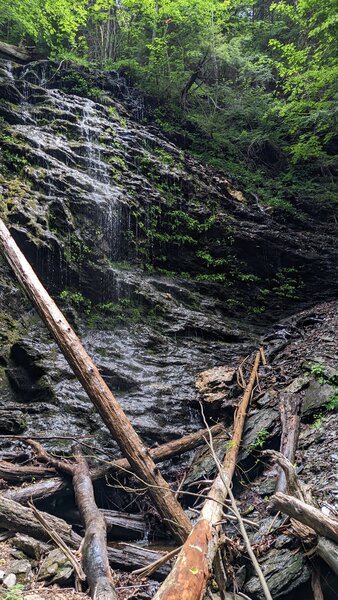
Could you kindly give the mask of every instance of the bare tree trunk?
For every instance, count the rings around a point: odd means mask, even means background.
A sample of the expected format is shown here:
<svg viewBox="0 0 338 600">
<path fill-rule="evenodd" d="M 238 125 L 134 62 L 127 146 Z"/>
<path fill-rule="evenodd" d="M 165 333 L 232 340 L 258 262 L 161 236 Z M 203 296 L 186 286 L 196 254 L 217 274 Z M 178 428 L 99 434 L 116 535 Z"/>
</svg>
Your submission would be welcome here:
<svg viewBox="0 0 338 600">
<path fill-rule="evenodd" d="M 4 223 L 0 218 L 0 248 L 22 286 L 28 294 L 88 395 L 100 414 L 103 420 L 137 475 L 145 481 L 154 504 L 166 524 L 173 534 L 180 542 L 184 542 L 191 529 L 191 523 L 152 459 L 147 449 L 143 444 L 117 401 L 100 374 L 97 368 L 81 344 L 75 333 L 41 283 L 18 247 Z"/>
<path fill-rule="evenodd" d="M 213 562 L 219 546 L 219 540 L 220 526 L 216 524 L 223 518 L 223 505 L 227 495 L 227 489 L 231 482 L 235 469 L 239 447 L 242 436 L 246 415 L 252 392 L 254 386 L 261 357 L 261 353 L 257 352 L 250 379 L 236 412 L 234 419 L 233 437 L 228 444 L 228 448 L 222 466 L 222 473 L 217 476 L 209 492 L 208 497 L 204 504 L 199 518 L 183 547 L 170 574 L 154 597 L 154 600 L 202 600 L 212 569 Z M 229 485 L 225 486 L 224 480 Z"/>
<path fill-rule="evenodd" d="M 83 567 L 90 589 L 91 597 L 97 600 L 117 600 L 117 595 L 114 588 L 109 563 L 107 549 L 107 532 L 105 518 L 100 512 L 95 501 L 93 487 L 87 462 L 81 454 L 79 450 L 75 450 L 75 455 L 76 463 L 73 467 L 73 483 L 76 501 L 81 516 L 85 526 L 85 535 L 82 547 L 82 557 Z"/>
<path fill-rule="evenodd" d="M 183 87 L 181 91 L 181 102 L 184 107 L 186 104 L 188 95 L 190 90 L 199 77 L 202 71 L 203 67 L 209 59 L 209 50 L 207 50 L 203 57 L 200 59 L 185 85 Z"/>
<path fill-rule="evenodd" d="M 26 503 L 30 500 L 44 500 L 66 489 L 68 482 L 64 479 L 60 477 L 55 477 L 46 481 L 34 483 L 25 487 L 8 489 L 3 492 L 4 496 L 18 502 Z M 205 442 L 205 438 L 208 434 L 208 429 L 203 429 L 198 431 L 149 450 L 151 456 L 155 463 L 168 459 L 172 457 L 189 451 Z M 91 476 L 92 480 L 96 480 L 117 472 L 132 469 L 127 459 L 118 459 L 111 463 L 95 468 L 91 470 Z M 213 435 L 217 435 L 223 431 L 225 432 L 223 424 L 219 423 L 210 428 Z"/>
<path fill-rule="evenodd" d="M 319 557 L 323 559 L 338 577 L 338 546 L 333 542 L 323 537 L 319 537 L 318 542 L 316 548 L 316 552 Z"/>
<path fill-rule="evenodd" d="M 279 404 L 280 416 L 282 427 L 282 431 L 280 447 L 280 452 L 292 463 L 294 463 L 295 455 L 297 448 L 301 418 L 300 417 L 300 411 L 301 401 L 294 394 L 281 394 L 281 398 Z M 280 467 L 279 475 L 277 479 L 275 492 L 287 493 L 286 477 L 284 472 Z"/>
</svg>

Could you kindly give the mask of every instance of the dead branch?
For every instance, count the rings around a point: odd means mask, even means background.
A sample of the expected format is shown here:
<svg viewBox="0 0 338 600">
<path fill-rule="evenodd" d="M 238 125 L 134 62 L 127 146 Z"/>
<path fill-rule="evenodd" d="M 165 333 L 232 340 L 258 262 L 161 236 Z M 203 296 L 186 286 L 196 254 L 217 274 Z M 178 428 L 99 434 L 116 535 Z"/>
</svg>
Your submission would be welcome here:
<svg viewBox="0 0 338 600">
<path fill-rule="evenodd" d="M 298 479 L 295 468 L 288 459 L 279 452 L 272 450 L 263 450 L 261 453 L 262 455 L 270 458 L 280 466 L 284 472 L 286 479 L 286 486 L 288 494 L 296 497 L 303 501 L 311 503 L 312 501 L 311 495 L 309 490 L 307 486 L 302 482 Z"/>
<path fill-rule="evenodd" d="M 66 489 L 68 482 L 58 476 L 45 482 L 38 482 L 23 488 L 6 490 L 3 495 L 18 502 L 27 503 L 30 499 L 37 500 L 46 499 Z M 177 455 L 182 454 L 204 443 L 207 432 L 206 428 L 198 431 L 149 450 L 151 456 L 155 463 L 165 460 Z M 118 459 L 91 470 L 91 475 L 93 481 L 114 473 L 119 470 L 129 470 L 131 467 L 127 459 Z M 215 435 L 225 430 L 223 424 L 219 423 L 210 428 L 214 436 Z M 40 444 L 36 449 L 41 460 L 44 460 L 43 449 Z M 51 457 L 47 455 L 46 459 L 48 463 Z M 25 440 L 29 439 L 26 435 Z M 32 441 L 37 442 L 36 438 Z"/>
<path fill-rule="evenodd" d="M 282 430 L 280 446 L 280 452 L 292 463 L 294 462 L 298 441 L 301 418 L 300 414 L 301 402 L 301 398 L 294 394 L 284 393 L 280 395 L 279 407 Z M 275 492 L 287 493 L 287 484 L 285 472 L 281 468 L 276 483 Z"/>
<path fill-rule="evenodd" d="M 290 496 L 294 502 L 298 502 L 318 512 L 321 517 L 326 517 L 321 512 L 312 505 L 312 500 L 311 491 L 298 479 L 294 468 L 288 460 L 279 453 L 274 451 L 264 451 L 264 454 L 273 457 L 280 465 L 286 474 L 287 486 L 290 492 L 293 491 L 295 497 Z M 335 543 L 324 537 L 319 536 L 317 540 L 317 545 L 314 550 L 329 566 L 338 576 L 338 547 Z M 296 517 L 291 519 L 293 529 L 298 536 L 306 543 L 313 543 L 317 537 L 313 522 L 309 525 Z M 334 532 L 338 524 L 338 520 L 331 519 L 334 523 Z M 270 499 L 277 497 L 283 494 L 277 494 Z"/>
<path fill-rule="evenodd" d="M 38 511 L 34 505 L 30 503 L 29 506 L 33 512 L 33 513 L 36 518 L 41 524 L 49 536 L 54 542 L 62 551 L 68 559 L 72 565 L 76 574 L 77 578 L 81 581 L 85 581 L 86 576 L 80 564 L 66 544 L 58 533 L 51 527 L 46 519 L 40 511 Z"/>
<path fill-rule="evenodd" d="M 323 537 L 319 537 L 317 545 L 315 549 L 317 555 L 321 557 L 338 577 L 338 546 L 333 542 Z"/>
<path fill-rule="evenodd" d="M 316 531 L 320 535 L 330 539 L 337 543 L 338 541 L 338 520 L 332 518 L 324 514 L 318 509 L 292 496 L 286 495 L 279 492 L 274 495 L 270 498 L 270 505 L 273 509 L 278 510 L 297 520 Z"/>
<path fill-rule="evenodd" d="M 172 551 L 168 552 L 162 557 L 146 567 L 133 571 L 133 575 L 140 575 L 145 577 L 149 577 L 159 569 L 160 567 L 173 558 L 178 554 L 182 547 L 182 546 L 172 550 Z"/>
<path fill-rule="evenodd" d="M 204 504 L 199 518 L 183 547 L 170 574 L 155 596 L 154 600 L 198 600 L 203 597 L 212 569 L 212 564 L 219 547 L 219 536 L 221 528 L 215 524 L 223 519 L 223 505 L 235 470 L 238 452 L 244 426 L 246 414 L 255 382 L 262 353 L 257 352 L 248 384 L 234 416 L 233 438 L 227 444 L 227 449 L 222 468 L 222 477 L 220 472 L 215 480 Z"/>
<path fill-rule="evenodd" d="M 107 536 L 106 523 L 104 517 L 98 509 L 95 501 L 93 487 L 88 466 L 78 447 L 75 449 L 75 456 L 76 462 L 73 468 L 73 483 L 76 500 L 81 516 L 85 526 L 85 535 L 82 547 L 82 557 L 84 569 L 90 588 L 91 597 L 97 600 L 117 600 L 117 595 L 113 585 L 112 577 L 109 565 L 107 549 Z"/>
<path fill-rule="evenodd" d="M 212 436 L 209 431 L 209 443 L 211 452 L 224 486 L 231 501 L 231 508 L 238 522 L 239 526 L 246 548 L 248 554 L 261 584 L 264 595 L 267 600 L 272 600 L 272 598 L 265 578 L 253 550 L 245 528 L 244 521 L 237 506 L 236 500 L 228 483 L 226 475 L 223 470 L 222 464 L 220 462 L 215 451 L 213 443 Z"/>
<path fill-rule="evenodd" d="M 40 478 L 47 477 L 51 477 L 51 475 L 55 474 L 55 469 L 46 467 L 27 465 L 16 465 L 10 462 L 4 460 L 0 460 L 0 478 L 6 480 L 6 481 L 21 482 L 34 477 Z"/>
</svg>

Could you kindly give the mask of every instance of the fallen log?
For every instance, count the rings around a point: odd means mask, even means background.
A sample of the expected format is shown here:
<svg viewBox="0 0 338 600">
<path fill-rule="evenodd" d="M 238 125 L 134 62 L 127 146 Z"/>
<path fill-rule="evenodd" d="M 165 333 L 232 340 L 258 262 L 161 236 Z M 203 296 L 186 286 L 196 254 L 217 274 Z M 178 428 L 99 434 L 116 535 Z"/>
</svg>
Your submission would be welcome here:
<svg viewBox="0 0 338 600">
<path fill-rule="evenodd" d="M 104 517 L 100 512 L 95 501 L 93 487 L 88 466 L 84 458 L 77 448 L 74 455 L 76 461 L 73 467 L 73 483 L 76 501 L 78 507 L 85 527 L 85 535 L 82 547 L 82 558 L 83 568 L 86 575 L 90 590 L 91 597 L 97 600 L 117 600 L 118 597 L 115 590 L 110 569 L 107 550 L 107 534 L 106 523 Z"/>
<path fill-rule="evenodd" d="M 256 355 L 249 382 L 245 390 L 242 398 L 237 408 L 234 419 L 233 437 L 227 444 L 228 448 L 226 452 L 222 467 L 222 475 L 218 474 L 209 492 L 197 522 L 181 550 L 171 573 L 154 596 L 154 600 L 200 600 L 204 595 L 208 581 L 211 575 L 213 562 L 219 547 L 219 536 L 222 528 L 218 524 L 222 519 L 224 502 L 227 495 L 227 490 L 234 474 L 240 442 L 242 437 L 246 414 L 256 379 L 261 356 L 260 350 Z M 227 486 L 223 483 L 225 479 Z"/>
<path fill-rule="evenodd" d="M 140 514 L 134 514 L 107 509 L 103 509 L 99 508 L 100 512 L 103 516 L 105 520 L 109 539 L 122 540 L 135 540 L 144 538 L 147 527 L 144 517 Z M 80 522 L 80 516 L 77 510 L 70 510 L 63 513 L 63 516 L 69 523 L 78 525 Z"/>
<path fill-rule="evenodd" d="M 282 431 L 280 445 L 280 451 L 282 455 L 292 463 L 294 463 L 295 455 L 297 448 L 299 433 L 301 419 L 300 415 L 301 399 L 295 395 L 285 393 L 281 395 L 279 403 L 280 418 L 282 427 Z M 275 492 L 287 493 L 287 487 L 286 476 L 282 468 L 280 468 L 276 484 Z"/>
<path fill-rule="evenodd" d="M 45 500 L 62 491 L 69 487 L 69 482 L 61 477 L 56 477 L 42 482 L 37 482 L 28 486 L 19 488 L 14 488 L 4 491 L 3 495 L 16 501 L 25 504 L 31 500 Z M 155 463 L 160 462 L 189 451 L 202 444 L 205 443 L 205 438 L 208 434 L 208 429 L 203 429 L 149 450 L 151 456 Z M 122 470 L 130 470 L 131 466 L 127 459 L 117 459 L 117 460 L 91 470 L 91 474 L 92 480 L 96 480 L 117 472 Z M 213 436 L 225 430 L 223 424 L 219 423 L 210 428 Z"/>
<path fill-rule="evenodd" d="M 49 535 L 41 524 L 36 518 L 32 509 L 24 506 L 0 494 L 0 527 L 16 533 L 20 533 L 28 535 L 36 539 L 46 542 L 50 541 Z M 108 549 L 108 553 L 109 561 L 112 567 L 118 567 L 128 571 L 146 567 L 162 557 L 162 553 L 125 543 L 111 545 Z M 53 529 L 63 540 L 69 547 L 75 550 L 79 550 L 83 538 L 72 530 L 71 526 L 62 519 L 46 513 L 41 513 L 45 518 Z M 162 579 L 168 574 L 169 570 L 168 565 L 164 565 L 154 575 L 155 578 Z"/>
<path fill-rule="evenodd" d="M 6 498 L 1 494 L 0 497 L 0 527 L 15 532 L 26 534 L 42 541 L 49 541 L 49 537 L 46 531 L 36 518 L 32 509 L 24 506 L 10 499 Z M 60 536 L 69 547 L 75 549 L 79 548 L 82 538 L 72 530 L 71 526 L 61 519 L 52 515 L 46 513 L 42 513 L 49 524 Z"/>
<path fill-rule="evenodd" d="M 75 333 L 41 283 L 30 265 L 22 253 L 2 220 L 0 218 L 0 249 L 22 286 L 29 296 L 40 315 L 55 339 L 65 357 L 120 448 L 122 453 L 128 460 L 135 474 L 145 482 L 155 506 L 173 535 L 181 542 L 185 540 L 191 529 L 190 521 L 151 457 L 149 452 L 142 442 L 119 404 L 103 379 L 97 368 L 83 347 Z"/>
<path fill-rule="evenodd" d="M 324 514 L 318 509 L 294 497 L 278 492 L 270 498 L 270 502 L 269 505 L 275 510 L 280 511 L 294 519 L 295 519 L 314 530 L 320 535 L 330 539 L 337 543 L 338 541 L 338 520 L 332 518 Z"/>
<path fill-rule="evenodd" d="M 62 477 L 55 477 L 54 478 L 38 482 L 25 486 L 12 488 L 2 491 L 3 496 L 19 503 L 26 504 L 33 499 L 35 501 L 48 499 L 67 488 L 68 484 Z"/>
<path fill-rule="evenodd" d="M 49 477 L 55 473 L 55 469 L 47 467 L 27 465 L 18 465 L 8 462 L 4 460 L 0 460 L 0 479 L 3 479 L 7 481 L 20 482 L 28 480 L 34 478 L 38 478 Z"/>
<path fill-rule="evenodd" d="M 315 549 L 318 556 L 324 560 L 334 573 L 338 576 L 338 546 L 331 541 L 323 537 L 319 537 L 318 540 L 317 545 Z"/>
<path fill-rule="evenodd" d="M 16 60 L 20 62 L 28 62 L 34 59 L 33 55 L 30 51 L 25 48 L 16 46 L 0 41 L 0 54 L 4 54 L 8 57 Z"/>
<path fill-rule="evenodd" d="M 314 528 L 295 518 L 291 517 L 292 527 L 297 535 L 302 539 L 303 543 L 309 544 L 317 540 L 317 544 L 314 549 L 317 554 L 323 559 L 334 572 L 338 575 L 338 547 L 335 543 L 324 537 L 318 536 Z M 298 479 L 294 466 L 282 455 L 278 452 L 267 450 L 262 454 L 272 457 L 279 465 L 283 470 L 285 474 L 287 487 L 291 498 L 310 508 L 314 508 L 311 491 L 305 484 Z M 279 510 L 276 504 L 271 505 L 272 510 Z M 334 520 L 334 532 L 338 521 Z M 324 516 L 318 509 L 314 509 L 317 511 Z M 271 500 L 275 497 L 272 495 Z"/>
</svg>

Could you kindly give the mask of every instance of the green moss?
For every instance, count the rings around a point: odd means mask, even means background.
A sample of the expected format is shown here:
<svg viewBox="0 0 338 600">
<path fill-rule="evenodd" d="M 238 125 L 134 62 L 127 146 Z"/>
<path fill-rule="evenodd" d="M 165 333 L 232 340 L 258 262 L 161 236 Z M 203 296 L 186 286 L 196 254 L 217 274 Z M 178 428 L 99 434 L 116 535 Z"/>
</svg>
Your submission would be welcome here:
<svg viewBox="0 0 338 600">
<path fill-rule="evenodd" d="M 89 315 L 91 310 L 92 304 L 90 300 L 84 296 L 81 292 L 68 289 L 64 289 L 60 294 L 60 299 L 65 301 L 73 305 L 76 309 Z"/>
<path fill-rule="evenodd" d="M 87 323 L 89 327 L 103 329 L 113 329 L 122 324 L 131 325 L 135 325 L 141 323 L 155 323 L 159 316 L 159 309 L 149 309 L 141 304 L 137 304 L 134 300 L 128 298 L 124 298 L 117 301 L 112 301 L 96 304 L 92 309 L 88 316 Z"/>
<path fill-rule="evenodd" d="M 13 317 L 8 313 L 4 311 L 0 311 L 0 337 L 1 347 L 11 347 L 23 334 L 25 330 L 24 325 L 18 320 Z"/>
<path fill-rule="evenodd" d="M 75 233 L 71 233 L 68 238 L 68 242 L 64 249 L 64 257 L 67 262 L 71 264 L 75 264 L 81 267 L 88 259 L 90 255 L 90 249 L 83 241 L 79 239 Z"/>
<path fill-rule="evenodd" d="M 117 108 L 113 106 L 109 106 L 108 108 L 108 112 L 111 117 L 115 120 L 123 127 L 127 127 L 127 122 L 125 118 L 118 112 Z"/>
</svg>

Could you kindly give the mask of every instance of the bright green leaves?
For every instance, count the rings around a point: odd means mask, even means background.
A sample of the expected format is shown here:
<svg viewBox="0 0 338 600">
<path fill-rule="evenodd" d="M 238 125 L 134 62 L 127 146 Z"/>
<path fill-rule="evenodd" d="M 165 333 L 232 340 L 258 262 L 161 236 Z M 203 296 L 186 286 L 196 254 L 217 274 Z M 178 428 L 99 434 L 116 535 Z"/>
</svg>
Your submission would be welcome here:
<svg viewBox="0 0 338 600">
<path fill-rule="evenodd" d="M 280 114 L 284 119 L 293 138 L 291 149 L 293 162 L 302 162 L 325 156 L 326 145 L 336 134 L 336 107 L 338 92 L 337 82 L 338 70 L 336 43 L 338 28 L 337 0 L 300 0 L 292 5 L 282 2 L 273 4 L 272 9 L 279 15 L 286 17 L 291 25 L 293 39 L 289 41 L 284 34 L 283 39 L 270 39 L 270 47 L 276 51 L 275 65 L 281 79 L 282 92 L 279 96 L 280 100 Z"/>
<path fill-rule="evenodd" d="M 9 36 L 9 40 L 17 44 L 21 39 L 29 41 L 32 40 L 40 44 L 46 43 L 49 48 L 54 50 L 63 48 L 64 44 L 73 47 L 78 43 L 80 28 L 86 26 L 88 11 L 88 0 L 76 0 L 76 2 L 69 0 L 13 0 L 9 3 L 5 0 L 0 0 L 1 26 L 9 28 L 13 27 L 13 34 Z"/>
</svg>

